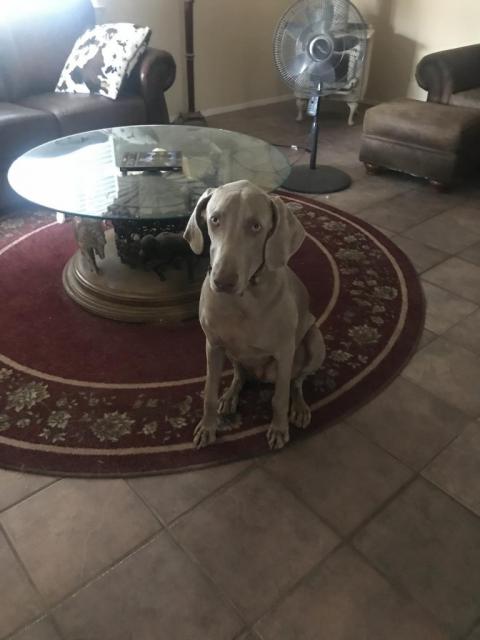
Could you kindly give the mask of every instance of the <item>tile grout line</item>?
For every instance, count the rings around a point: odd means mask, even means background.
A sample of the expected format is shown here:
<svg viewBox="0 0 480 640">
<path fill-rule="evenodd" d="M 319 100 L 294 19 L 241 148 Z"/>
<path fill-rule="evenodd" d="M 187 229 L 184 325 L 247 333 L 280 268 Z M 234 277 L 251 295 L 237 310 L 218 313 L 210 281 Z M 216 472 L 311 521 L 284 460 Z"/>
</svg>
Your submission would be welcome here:
<svg viewBox="0 0 480 640">
<path fill-rule="evenodd" d="M 284 592 L 277 597 L 270 607 L 251 623 L 244 619 L 242 614 L 239 612 L 242 620 L 253 629 L 254 625 L 269 612 L 274 608 L 310 574 L 346 543 L 348 543 L 348 536 L 346 537 L 342 534 L 330 523 L 321 516 L 279 477 L 268 469 L 266 469 L 262 466 L 261 459 L 256 459 L 253 464 L 225 484 L 219 487 L 205 497 L 193 506 L 170 522 L 165 527 L 169 532 L 180 519 L 197 509 L 202 504 L 214 497 L 223 493 L 227 490 L 243 477 L 252 472 L 255 468 L 259 469 L 272 479 L 297 500 L 319 521 L 329 530 L 333 532 L 338 539 L 338 541 L 330 551 L 300 578 L 291 585 L 285 588 Z M 201 564 L 194 554 L 183 547 L 171 533 L 172 537 L 177 545 L 201 570 L 215 586 L 216 590 L 223 592 L 222 588 L 218 585 Z M 392 501 L 408 483 L 401 486 L 392 498 Z M 377 513 L 376 511 L 371 514 L 372 519 Z M 145 501 L 146 506 L 152 509 L 149 504 Z M 378 511 L 382 510 L 384 503 Z M 237 607 L 232 603 L 236 611 Z M 143 499 L 140 494 L 138 498 Z M 268 454 L 262 457 L 266 458 Z"/>
<path fill-rule="evenodd" d="M 440 625 L 444 624 L 432 612 L 415 598 L 399 583 L 383 572 L 372 563 L 354 544 L 354 539 L 358 533 L 369 525 L 377 516 L 385 510 L 403 493 L 416 481 L 420 479 L 428 484 L 435 490 L 439 491 L 449 499 L 473 516 L 476 517 L 471 511 L 429 480 L 421 475 L 425 467 L 413 473 L 412 477 L 395 492 L 382 504 L 347 535 L 341 535 L 341 543 L 309 572 L 296 583 L 295 588 L 303 582 L 314 569 L 319 569 L 327 557 L 344 546 L 348 546 L 360 555 L 369 567 L 381 575 L 390 586 L 409 600 L 414 602 L 436 622 Z M 270 610 L 261 616 L 263 618 L 277 605 L 282 601 L 281 597 Z M 294 494 L 303 504 L 304 502 L 302 498 Z M 281 478 L 277 479 L 285 486 Z M 255 625 L 259 622 L 260 619 L 255 622 Z"/>
<path fill-rule="evenodd" d="M 299 500 L 327 526 L 337 535 L 343 540 L 347 541 L 352 533 L 344 534 L 326 519 L 318 514 L 315 509 L 305 502 L 304 498 L 293 489 L 286 484 L 282 477 L 269 469 L 264 469 L 271 475 L 286 489 L 291 493 Z M 385 502 L 382 502 L 379 508 L 381 511 L 382 506 L 390 502 L 392 498 L 402 491 L 402 488 L 407 486 L 412 478 L 417 474 L 417 471 L 384 449 L 377 443 L 371 440 L 356 428 L 355 432 L 368 443 L 381 452 L 388 455 L 412 473 L 412 476 L 388 497 Z M 344 424 L 351 429 L 355 426 L 350 423 L 340 421 L 331 427 L 334 428 L 340 424 Z M 361 523 L 368 521 L 371 519 L 368 515 Z M 353 531 L 363 525 L 361 524 L 351 530 Z M 376 509 L 371 513 L 377 513 Z M 310 457 L 307 450 L 306 455 Z"/>
<path fill-rule="evenodd" d="M 443 337 L 446 339 L 468 351 L 469 351 L 474 355 L 480 356 L 480 352 L 479 354 L 458 343 L 455 343 L 453 339 L 445 338 L 446 334 L 453 329 L 457 327 L 464 322 L 480 311 L 480 305 L 477 304 L 477 307 L 471 312 L 467 314 L 448 328 L 443 333 L 439 334 L 429 329 L 435 336 L 432 341 L 439 337 Z M 437 287 L 451 294 L 452 292 L 446 290 L 441 287 Z M 465 299 L 460 296 L 457 296 L 464 300 L 470 302 L 469 300 Z M 438 286 L 437 284 L 433 286 Z"/>
<path fill-rule="evenodd" d="M 449 441 L 440 448 L 423 466 L 418 469 L 415 469 L 406 463 L 395 457 L 398 460 L 414 472 L 414 479 L 420 478 L 431 484 L 434 488 L 438 489 L 448 497 L 468 511 L 475 517 L 480 518 L 480 516 L 474 512 L 467 506 L 460 501 L 443 488 L 438 485 L 423 474 L 433 462 L 445 452 L 457 439 L 461 437 L 470 424 L 477 422 L 476 420 L 465 414 L 465 424 L 459 433 L 451 437 Z M 356 424 L 351 423 L 351 426 L 364 435 L 358 428 Z M 379 447 L 383 449 L 382 445 L 375 443 Z M 387 453 L 391 453 L 388 450 L 384 449 Z M 364 437 L 369 438 L 369 436 L 365 436 Z"/>
<path fill-rule="evenodd" d="M 177 539 L 171 529 L 184 514 L 183 514 L 168 524 L 165 524 L 162 532 L 166 533 L 171 541 L 188 560 L 192 565 L 196 566 L 202 576 L 205 578 L 212 588 L 212 590 L 227 607 L 233 610 L 244 625 L 243 629 L 239 632 L 239 636 L 245 631 L 249 624 L 235 604 L 217 583 L 213 579 L 193 553 L 186 549 Z M 189 513 L 208 499 L 224 492 L 223 489 L 227 490 L 231 486 L 238 480 L 252 470 L 255 465 L 252 465 L 242 471 L 228 482 L 215 490 L 186 512 Z M 149 510 L 155 518 L 162 522 L 163 520 L 153 507 L 138 493 L 132 488 L 138 498 Z"/>
<path fill-rule="evenodd" d="M 378 567 L 364 554 L 362 550 L 357 547 L 352 539 L 348 541 L 349 546 L 360 555 L 365 562 L 378 573 L 393 587 L 399 592 L 407 596 L 409 600 L 414 602 L 436 622 L 443 630 L 444 623 L 428 608 L 404 587 L 402 583 L 393 578 L 386 573 L 379 567 Z M 422 476 L 418 472 L 409 484 L 409 487 L 415 481 L 419 479 L 426 483 L 434 490 L 442 494 L 448 499 L 452 501 L 464 511 L 478 519 L 478 516 L 472 512 L 470 510 L 428 479 Z M 361 531 L 358 529 L 355 535 Z M 464 639 L 468 640 L 468 636 Z"/>
<path fill-rule="evenodd" d="M 358 214 L 363 212 L 374 206 L 382 204 L 386 204 L 399 197 L 405 194 L 410 193 L 417 190 L 417 186 L 412 186 L 412 187 L 391 196 L 378 201 L 374 201 L 352 213 L 353 212 L 347 212 L 357 217 L 362 218 Z M 360 181 L 360 182 L 364 180 L 367 181 L 368 179 L 368 173 Z M 365 219 L 364 222 L 368 222 Z"/>
<path fill-rule="evenodd" d="M 387 508 L 419 477 L 418 473 L 414 472 L 411 478 L 403 484 L 384 502 L 376 509 L 360 522 L 361 523 L 346 535 L 338 534 L 340 542 L 322 559 L 309 571 L 294 584 L 287 594 L 277 599 L 272 607 L 254 622 L 253 627 L 264 617 L 271 613 L 275 607 L 285 600 L 291 592 L 303 583 L 314 571 L 318 570 L 329 557 L 345 546 L 357 552 L 356 548 L 353 544 L 353 539 L 359 531 L 368 526 L 381 512 Z M 292 490 L 286 487 L 282 479 L 276 477 L 283 487 L 288 489 L 298 500 L 312 511 L 312 508 L 305 504 L 305 501 Z M 387 576 L 381 574 L 388 584 L 393 588 L 398 591 L 396 584 Z M 380 574 L 375 566 L 366 558 L 364 558 L 368 567 Z M 419 603 L 416 603 L 421 607 L 422 611 L 428 611 L 429 615 L 432 614 Z M 337 534 L 336 530 L 329 524 L 328 526 Z M 412 600 L 411 596 L 406 592 L 408 599 Z M 315 511 L 312 512 L 319 517 Z"/>
<path fill-rule="evenodd" d="M 118 559 L 113 563 L 65 595 L 57 602 L 51 605 L 46 604 L 41 616 L 31 621 L 28 626 L 50 615 L 54 620 L 54 611 L 60 607 L 63 603 L 98 580 L 149 544 L 164 531 L 168 531 L 177 546 L 180 545 L 170 532 L 169 528 L 174 526 L 178 521 L 206 501 L 226 491 L 231 486 L 255 469 L 260 469 L 275 480 L 295 498 L 299 499 L 289 487 L 259 464 L 259 460 L 255 459 L 252 464 L 228 481 L 206 496 L 192 507 L 166 525 L 160 516 L 126 480 L 124 480 L 131 490 L 159 523 L 162 528 L 151 536 L 132 549 L 128 551 L 126 555 Z M 333 551 L 340 546 L 343 536 L 300 499 L 301 504 L 306 508 L 329 529 L 333 531 L 341 542 L 334 547 Z M 223 597 L 223 591 L 214 581 L 195 558 L 195 562 L 215 587 L 215 591 Z M 45 602 L 22 561 L 21 563 L 22 568 L 35 588 L 36 592 L 40 594 L 41 604 Z M 240 619 L 248 626 L 248 622 L 243 617 L 234 604 L 234 610 L 240 615 Z M 192 560 L 190 553 L 180 546 L 186 556 Z M 274 604 L 281 600 L 283 596 L 279 596 Z M 12 541 L 6 536 L 10 547 Z M 47 489 L 57 481 L 43 488 Z M 15 550 L 15 556 L 19 561 L 19 557 Z M 331 552 L 325 558 L 319 562 L 320 565 Z"/>
<path fill-rule="evenodd" d="M 165 531 L 170 539 L 184 556 L 188 559 L 190 563 L 196 567 L 200 573 L 211 587 L 213 592 L 227 608 L 233 611 L 244 626 L 240 632 L 241 635 L 249 626 L 249 623 L 239 608 L 223 589 L 214 579 L 207 570 L 201 563 L 194 553 L 185 548 L 175 536 L 168 526 Z"/>
<path fill-rule="evenodd" d="M 258 464 L 258 459 L 242 471 L 229 481 L 209 494 L 197 504 L 166 526 L 161 518 L 145 500 L 132 488 L 131 489 L 159 523 L 162 528 L 147 539 L 132 549 L 123 557 L 117 560 L 111 565 L 65 596 L 53 605 L 47 606 L 40 616 L 31 621 L 28 625 L 17 629 L 14 634 L 42 620 L 48 616 L 57 627 L 54 613 L 64 602 L 86 588 L 123 563 L 152 542 L 165 531 L 176 545 L 200 570 L 202 574 L 206 576 L 222 600 L 230 604 L 247 628 L 253 629 L 260 619 L 266 616 L 314 571 L 320 567 L 328 558 L 345 545 L 351 546 L 352 538 L 382 511 L 386 508 L 419 477 L 452 500 L 470 513 L 469 509 L 459 503 L 452 497 L 420 474 L 427 465 L 417 472 L 386 501 L 382 504 L 346 536 L 340 534 L 327 522 L 322 518 L 278 477 Z M 169 530 L 180 518 L 194 510 L 198 506 L 210 498 L 222 493 L 255 468 L 263 470 L 306 507 L 323 523 L 337 535 L 339 541 L 326 556 L 313 566 L 308 572 L 276 598 L 275 602 L 252 623 L 248 622 L 229 599 L 225 599 L 223 591 L 205 570 L 196 558 L 181 546 Z M 388 583 L 398 589 L 397 584 L 391 580 L 388 576 L 384 576 Z M 376 567 L 365 558 L 369 566 L 380 573 Z M 31 577 L 21 562 L 22 568 L 31 582 Z M 18 560 L 18 555 L 14 549 L 15 556 Z M 240 633 L 244 633 L 247 629 L 243 629 Z M 423 605 L 416 601 L 424 610 Z M 358 552 L 356 547 L 351 548 Z M 32 582 L 37 592 L 36 585 Z M 10 547 L 10 541 L 6 535 Z M 43 599 L 40 593 L 42 603 Z"/>
<path fill-rule="evenodd" d="M 31 621 L 28 626 L 40 621 L 47 616 L 51 617 L 56 629 L 56 621 L 52 613 L 66 601 L 111 571 L 151 542 L 165 530 L 174 525 L 180 519 L 214 496 L 222 493 L 256 468 L 260 469 L 272 477 L 285 489 L 298 500 L 324 524 L 339 537 L 340 543 L 311 569 L 311 571 L 318 567 L 333 553 L 345 544 L 350 545 L 351 539 L 392 502 L 419 477 L 454 501 L 469 513 L 473 513 L 466 506 L 459 502 L 452 496 L 423 476 L 421 474 L 431 462 L 445 450 L 461 434 L 457 434 L 437 454 L 418 471 L 413 469 L 394 456 L 392 457 L 415 473 L 412 478 L 403 485 L 385 502 L 346 536 L 338 532 L 335 527 L 325 520 L 314 510 L 279 477 L 262 466 L 261 459 L 256 459 L 248 467 L 206 496 L 197 503 L 166 525 L 162 519 L 134 488 L 129 485 L 128 480 L 124 480 L 133 492 L 149 510 L 162 528 L 130 551 L 123 557 L 117 560 L 99 574 L 92 577 L 73 591 L 68 593 L 58 602 L 45 608 L 40 617 Z M 252 630 L 255 624 L 288 595 L 288 591 L 276 599 L 271 608 L 265 612 L 251 625 Z M 223 596 L 223 591 L 203 569 L 202 565 L 195 559 L 195 563 L 202 569 L 202 573 L 208 576 L 209 580 L 215 587 L 215 591 Z M 21 566 L 38 593 L 36 586 L 22 562 Z M 291 590 L 298 586 L 310 571 L 297 581 Z M 248 626 L 250 625 L 237 610 L 235 605 L 234 610 L 240 615 L 240 619 Z M 59 479 L 40 489 L 37 493 L 52 486 Z M 180 546 L 183 552 L 191 559 L 190 553 L 186 551 Z M 385 451 L 379 444 L 372 442 L 378 448 Z M 16 633 L 28 627 L 22 627 L 13 632 Z M 10 547 L 12 543 L 4 531 Z M 15 556 L 18 561 L 19 557 L 14 549 Z M 350 425 L 358 432 L 356 425 Z M 366 439 L 371 442 L 363 433 L 359 432 Z M 174 542 L 178 547 L 178 543 L 174 537 Z M 42 603 L 44 598 L 39 593 Z M 27 499 L 36 494 L 31 494 Z M 169 530 L 169 538 L 172 536 Z M 377 570 L 374 566 L 368 563 L 372 567 Z M 385 452 L 390 455 L 390 451 Z M 467 419 L 471 417 L 466 415 Z M 389 579 L 385 577 L 390 584 Z"/>
<path fill-rule="evenodd" d="M 365 554 L 352 543 L 349 547 L 373 570 L 391 587 L 407 601 L 413 603 L 418 606 L 420 611 L 425 615 L 427 615 L 430 619 L 440 630 L 444 631 L 444 622 L 439 619 L 429 608 L 418 600 L 414 595 L 410 593 L 404 585 L 384 572 L 381 568 L 373 564 Z"/>
<path fill-rule="evenodd" d="M 22 633 L 31 629 L 37 624 L 44 622 L 44 621 L 51 622 L 54 629 L 57 634 L 61 640 L 68 640 L 60 632 L 57 626 L 56 622 L 53 618 L 47 611 L 40 617 L 35 619 L 30 622 L 25 626 L 21 626 L 17 628 L 12 632 L 10 632 L 0 640 L 13 640 L 18 633 Z"/>
<path fill-rule="evenodd" d="M 180 514 L 176 516 L 170 521 L 164 521 L 162 517 L 156 511 L 154 507 L 150 505 L 149 501 L 145 498 L 133 487 L 129 485 L 132 490 L 145 505 L 163 524 L 165 528 L 172 527 L 182 518 L 190 513 L 213 496 L 222 493 L 235 483 L 242 477 L 258 466 L 256 460 L 252 459 L 250 464 L 244 469 L 240 471 L 224 483 L 214 489 L 209 493 L 201 498 L 198 502 L 188 508 Z"/>
<path fill-rule="evenodd" d="M 43 486 L 31 493 L 21 498 L 15 502 L 0 510 L 0 519 L 8 511 L 18 506 L 27 500 L 39 494 L 43 491 L 49 489 L 53 485 L 59 482 L 65 478 L 58 477 L 51 482 Z M 12 471 L 14 473 L 20 473 L 25 474 L 21 471 Z M 4 471 L 11 471 L 6 469 Z"/>
<path fill-rule="evenodd" d="M 427 284 L 432 285 L 442 290 L 463 300 L 471 303 L 477 306 L 477 310 L 480 305 L 480 302 L 471 298 L 465 297 L 464 295 L 460 295 L 448 289 L 443 286 L 436 283 L 425 278 L 425 275 L 430 269 L 420 275 L 419 279 L 421 283 L 423 279 Z M 437 268 L 449 260 L 447 260 L 432 267 L 432 269 Z M 451 256 L 451 258 L 456 258 L 456 256 Z M 478 267 L 479 271 L 480 273 L 480 267 Z"/>
<path fill-rule="evenodd" d="M 131 549 L 123 556 L 113 562 L 114 563 L 102 569 L 100 573 L 96 574 L 83 583 L 77 586 L 73 591 L 69 591 L 57 601 L 51 604 L 46 604 L 44 611 L 37 617 L 33 619 L 26 625 L 17 629 L 14 634 L 24 630 L 48 616 L 54 621 L 56 627 L 56 621 L 54 615 L 56 610 L 60 608 L 66 601 L 75 596 L 88 587 L 112 571 L 113 569 L 122 564 L 143 548 L 154 542 L 155 538 L 160 536 L 164 529 L 160 529 Z M 64 634 L 61 632 L 61 638 L 64 638 Z M 44 598 L 41 595 L 43 603 Z M 30 576 L 27 571 L 29 578 Z"/>
<path fill-rule="evenodd" d="M 184 514 L 170 523 L 167 529 L 177 545 L 199 568 L 204 575 L 208 577 L 209 581 L 215 586 L 215 590 L 226 597 L 222 598 L 231 604 L 247 627 L 253 629 L 255 624 L 278 604 L 312 571 L 320 565 L 343 544 L 342 537 L 315 512 L 301 500 L 301 504 L 305 507 L 328 529 L 334 532 L 338 540 L 332 549 L 305 574 L 292 584 L 287 587 L 279 594 L 270 607 L 257 618 L 250 622 L 244 618 L 243 614 L 239 611 L 237 607 L 223 591 L 222 587 L 218 584 L 214 580 L 193 553 L 188 550 L 174 537 L 174 533 L 170 531 L 170 527 L 173 527 Z M 236 478 L 237 480 L 253 471 L 254 468 L 259 469 L 276 482 L 279 480 L 265 469 L 255 460 L 255 464 L 243 471 Z M 202 503 L 215 496 L 225 492 L 230 487 L 222 486 L 188 511 L 191 512 Z M 293 492 L 281 482 L 279 482 L 280 486 L 296 499 L 298 499 Z M 236 482 L 231 482 L 228 486 L 232 486 Z"/>
<path fill-rule="evenodd" d="M 40 618 L 45 617 L 45 614 L 48 614 L 48 605 L 45 599 L 39 590 L 22 559 L 17 551 L 2 522 L 0 520 L 0 532 L 4 537 L 8 547 L 30 586 L 33 590 L 41 609 Z M 12 635 L 25 627 L 25 625 L 14 631 Z M 27 624 L 28 626 L 37 620 L 37 616 L 35 619 Z"/>
<path fill-rule="evenodd" d="M 262 620 L 266 618 L 298 588 L 303 582 L 308 580 L 314 573 L 336 553 L 346 546 L 345 541 L 340 538 L 338 542 L 323 558 L 318 561 L 303 575 L 283 590 L 281 594 L 275 600 L 262 614 L 251 623 L 251 627 L 262 639 L 263 637 L 255 627 Z"/>
<path fill-rule="evenodd" d="M 386 581 L 390 585 L 395 589 L 404 595 L 408 596 L 408 600 L 413 601 L 420 607 L 422 611 L 427 612 L 430 617 L 441 625 L 441 621 L 427 608 L 413 597 L 403 586 L 381 571 L 362 553 L 356 547 L 353 540 L 360 531 L 368 526 L 378 515 L 385 510 L 403 493 L 416 481 L 420 479 L 428 484 L 435 490 L 439 491 L 468 513 L 477 518 L 479 517 L 472 512 L 442 489 L 420 474 L 429 465 L 426 465 L 418 471 L 412 470 L 414 472 L 411 478 L 396 491 L 383 503 L 347 535 L 340 534 L 341 544 L 336 547 L 333 552 L 345 545 L 359 553 L 370 568 L 378 572 Z M 298 587 L 309 574 L 309 572 L 298 581 L 296 585 Z M 304 504 L 304 500 L 290 489 L 291 493 Z M 326 559 L 325 558 L 315 565 L 317 570 Z M 288 489 L 281 478 L 277 478 L 284 488 Z M 275 605 L 280 604 L 281 598 L 276 601 Z M 449 444 L 457 437 L 456 435 Z M 262 614 L 263 617 L 268 614 Z M 257 624 L 259 620 L 254 623 Z"/>
</svg>

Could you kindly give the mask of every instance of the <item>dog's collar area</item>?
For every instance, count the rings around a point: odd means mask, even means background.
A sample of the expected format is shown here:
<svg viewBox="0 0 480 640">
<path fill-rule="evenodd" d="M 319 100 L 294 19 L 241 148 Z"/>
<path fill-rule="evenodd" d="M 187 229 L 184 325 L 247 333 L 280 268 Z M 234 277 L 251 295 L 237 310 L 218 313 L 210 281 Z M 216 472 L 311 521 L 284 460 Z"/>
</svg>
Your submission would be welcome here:
<svg viewBox="0 0 480 640">
<path fill-rule="evenodd" d="M 256 286 L 259 284 L 260 278 L 260 272 L 263 268 L 264 267 L 264 263 L 262 263 L 262 264 L 252 276 L 249 280 L 249 284 L 252 286 Z"/>
</svg>

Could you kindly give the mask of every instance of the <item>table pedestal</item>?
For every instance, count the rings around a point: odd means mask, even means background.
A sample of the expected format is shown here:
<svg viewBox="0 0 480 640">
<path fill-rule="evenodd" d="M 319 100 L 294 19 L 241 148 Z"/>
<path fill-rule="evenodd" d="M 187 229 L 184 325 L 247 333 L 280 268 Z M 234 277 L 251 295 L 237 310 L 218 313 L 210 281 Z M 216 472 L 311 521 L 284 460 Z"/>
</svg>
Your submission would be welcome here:
<svg viewBox="0 0 480 640">
<path fill-rule="evenodd" d="M 197 317 L 199 294 L 208 266 L 208 258 L 195 258 L 193 271 L 188 269 L 186 264 L 179 262 L 163 270 L 160 275 L 153 271 L 146 270 L 139 266 L 135 268 L 123 263 L 117 253 L 114 229 L 108 229 L 105 234 L 104 258 L 96 257 L 92 260 L 84 251 L 78 250 L 67 263 L 63 272 L 63 284 L 66 292 L 73 300 L 89 311 L 97 315 L 111 319 L 129 322 L 175 323 Z"/>
</svg>

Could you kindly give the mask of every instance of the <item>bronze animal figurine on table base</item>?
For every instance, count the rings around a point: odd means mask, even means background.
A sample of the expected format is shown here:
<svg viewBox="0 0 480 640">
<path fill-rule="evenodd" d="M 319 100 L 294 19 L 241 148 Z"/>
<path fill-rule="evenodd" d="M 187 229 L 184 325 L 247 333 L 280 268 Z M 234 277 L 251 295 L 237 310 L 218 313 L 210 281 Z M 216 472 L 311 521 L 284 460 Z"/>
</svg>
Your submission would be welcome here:
<svg viewBox="0 0 480 640">
<path fill-rule="evenodd" d="M 105 259 L 105 247 L 106 243 L 105 232 L 103 221 L 89 218 L 84 218 L 76 217 L 74 221 L 75 235 L 78 245 L 82 254 L 89 264 L 92 271 L 99 273 L 99 268 L 97 264 L 96 258 Z"/>
<path fill-rule="evenodd" d="M 194 265 L 196 257 L 191 251 L 187 241 L 179 234 L 171 232 L 162 232 L 155 236 L 151 235 L 147 235 L 140 239 L 140 248 L 139 255 L 142 265 L 145 269 L 155 271 L 162 281 L 166 281 L 165 270 L 169 268 L 181 269 L 183 264 L 186 264 L 189 281 L 193 281 L 194 277 Z"/>
</svg>

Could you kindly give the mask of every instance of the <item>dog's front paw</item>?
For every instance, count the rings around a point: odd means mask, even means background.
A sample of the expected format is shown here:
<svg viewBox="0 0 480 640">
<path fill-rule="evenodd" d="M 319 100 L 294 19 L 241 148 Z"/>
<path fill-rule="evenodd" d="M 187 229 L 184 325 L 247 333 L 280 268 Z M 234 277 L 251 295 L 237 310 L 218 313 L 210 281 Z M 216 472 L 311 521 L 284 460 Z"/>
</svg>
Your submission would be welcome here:
<svg viewBox="0 0 480 640">
<path fill-rule="evenodd" d="M 289 415 L 289 422 L 297 428 L 304 429 L 308 427 L 311 421 L 311 411 L 309 407 L 302 398 L 292 399 Z"/>
<path fill-rule="evenodd" d="M 280 449 L 284 447 L 288 443 L 289 439 L 289 432 L 288 425 L 279 427 L 279 426 L 272 423 L 269 428 L 267 432 L 267 439 L 270 449 Z"/>
<path fill-rule="evenodd" d="M 216 424 L 207 423 L 201 420 L 196 427 L 194 431 L 194 435 L 193 442 L 196 448 L 201 448 L 209 445 L 215 442 L 216 438 Z"/>
</svg>

